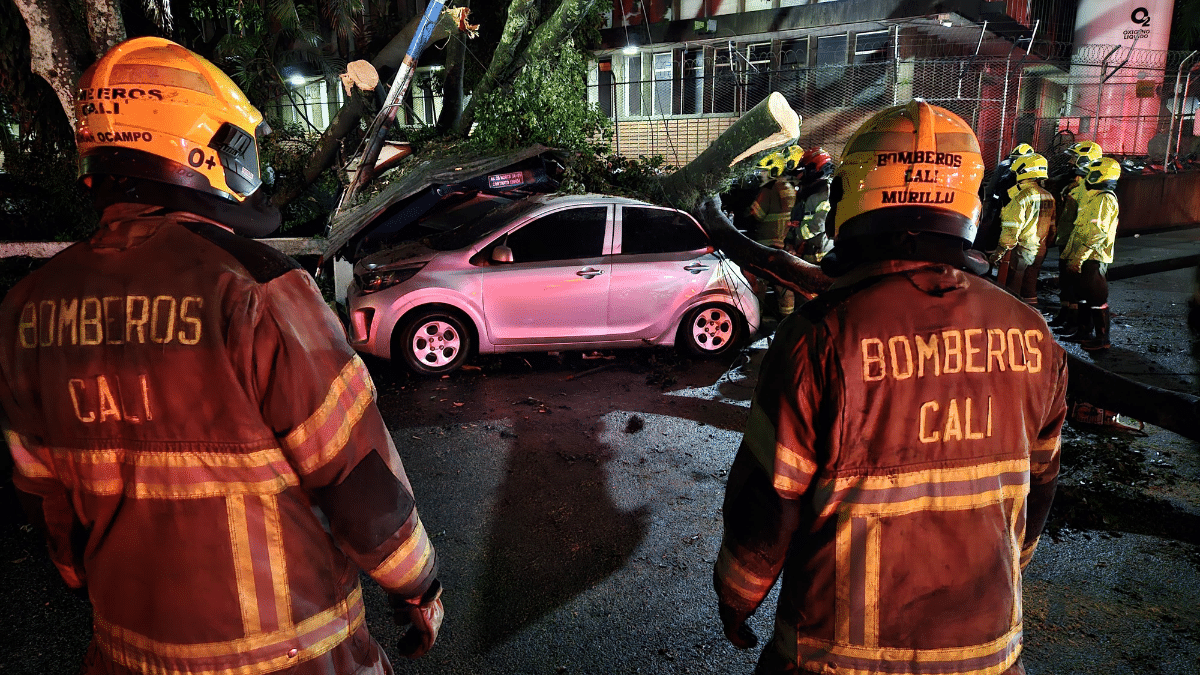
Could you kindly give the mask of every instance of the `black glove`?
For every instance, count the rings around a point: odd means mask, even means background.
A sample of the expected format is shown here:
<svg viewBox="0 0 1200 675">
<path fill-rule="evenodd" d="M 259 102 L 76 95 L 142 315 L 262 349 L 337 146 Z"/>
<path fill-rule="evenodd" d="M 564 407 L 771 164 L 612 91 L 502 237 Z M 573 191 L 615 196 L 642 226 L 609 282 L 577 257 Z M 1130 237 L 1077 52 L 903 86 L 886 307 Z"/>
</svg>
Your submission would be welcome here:
<svg viewBox="0 0 1200 675">
<path fill-rule="evenodd" d="M 747 649 L 755 647 L 758 643 L 758 638 L 752 629 L 747 625 L 746 621 L 752 613 L 741 612 L 721 603 L 719 607 L 719 615 L 722 622 L 725 636 L 734 646 L 740 649 Z"/>
<path fill-rule="evenodd" d="M 444 608 L 440 599 L 442 588 L 440 582 L 435 579 L 429 590 L 419 599 L 405 599 L 395 595 L 389 597 L 393 612 L 393 619 L 397 626 L 408 627 L 397 643 L 397 650 L 401 655 L 411 659 L 415 659 L 425 654 L 434 644 L 444 617 Z"/>
</svg>

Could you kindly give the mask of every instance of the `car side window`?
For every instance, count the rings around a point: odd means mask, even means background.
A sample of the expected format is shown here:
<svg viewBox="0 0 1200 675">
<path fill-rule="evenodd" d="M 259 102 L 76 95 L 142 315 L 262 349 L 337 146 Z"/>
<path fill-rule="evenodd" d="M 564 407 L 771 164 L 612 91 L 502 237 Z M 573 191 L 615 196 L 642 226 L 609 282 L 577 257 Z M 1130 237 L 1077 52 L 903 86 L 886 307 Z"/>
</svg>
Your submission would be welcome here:
<svg viewBox="0 0 1200 675">
<path fill-rule="evenodd" d="M 595 257 L 603 256 L 608 212 L 608 208 L 604 206 L 565 209 L 548 214 L 528 223 L 508 235 L 504 243 L 513 251 L 513 263 L 523 263 Z"/>
<path fill-rule="evenodd" d="M 692 251 L 709 247 L 709 242 L 703 231 L 689 218 L 677 211 L 624 205 L 622 219 L 622 233 L 621 254 L 632 254 L 662 253 Z"/>
</svg>

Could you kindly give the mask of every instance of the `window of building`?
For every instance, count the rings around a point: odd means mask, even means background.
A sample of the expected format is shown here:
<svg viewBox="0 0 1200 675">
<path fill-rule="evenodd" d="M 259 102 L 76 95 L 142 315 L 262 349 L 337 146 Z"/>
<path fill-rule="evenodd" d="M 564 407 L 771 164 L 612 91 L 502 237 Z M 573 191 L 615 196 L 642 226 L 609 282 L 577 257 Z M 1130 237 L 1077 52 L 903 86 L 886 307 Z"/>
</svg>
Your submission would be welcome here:
<svg viewBox="0 0 1200 675">
<path fill-rule="evenodd" d="M 885 30 L 856 34 L 855 39 L 855 47 L 853 63 L 858 64 L 876 62 L 888 59 L 888 48 L 890 40 L 890 31 Z"/>
<path fill-rule="evenodd" d="M 744 63 L 746 91 L 743 110 L 748 110 L 766 98 L 771 92 L 770 78 L 772 69 L 771 56 L 771 43 L 758 43 L 749 45 L 745 49 L 746 59 Z"/>
<path fill-rule="evenodd" d="M 780 46 L 779 60 L 780 64 L 779 70 L 776 75 L 777 83 L 775 89 L 781 92 L 793 107 L 803 107 L 806 102 L 806 82 L 808 67 L 808 46 L 809 42 L 807 38 L 783 41 Z"/>
<path fill-rule="evenodd" d="M 686 50 L 682 52 L 681 109 L 681 114 L 698 114 L 703 112 L 704 72 L 704 51 L 700 49 Z"/>
<path fill-rule="evenodd" d="M 600 59 L 597 65 L 597 80 L 596 103 L 602 112 L 610 119 L 614 117 L 613 98 L 613 89 L 614 81 L 611 58 Z"/>
<path fill-rule="evenodd" d="M 820 93 L 830 89 L 842 81 L 847 61 L 848 35 L 818 36 L 815 63 L 814 82 Z"/>
<path fill-rule="evenodd" d="M 652 60 L 653 69 L 652 96 L 652 114 L 665 116 L 672 114 L 672 85 L 674 77 L 672 52 L 653 53 Z"/>
<path fill-rule="evenodd" d="M 714 65 L 712 91 L 712 106 L 711 111 L 715 113 L 731 113 L 736 111 L 736 96 L 738 85 L 734 67 L 734 60 L 738 57 L 736 53 L 728 48 L 714 50 Z"/>
<path fill-rule="evenodd" d="M 640 55 L 627 57 L 625 63 L 625 77 L 626 105 L 625 114 L 632 116 L 639 116 L 643 114 L 641 90 L 642 84 L 642 59 Z"/>
</svg>

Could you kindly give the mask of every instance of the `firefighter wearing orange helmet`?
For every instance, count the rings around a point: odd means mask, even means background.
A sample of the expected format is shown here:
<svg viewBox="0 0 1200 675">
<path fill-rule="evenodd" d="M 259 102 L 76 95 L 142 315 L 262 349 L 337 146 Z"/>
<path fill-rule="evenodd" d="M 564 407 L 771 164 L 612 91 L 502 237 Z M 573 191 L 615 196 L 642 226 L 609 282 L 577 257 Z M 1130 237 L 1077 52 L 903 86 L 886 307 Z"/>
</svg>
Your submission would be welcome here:
<svg viewBox="0 0 1200 675">
<path fill-rule="evenodd" d="M 713 576 L 725 635 L 736 646 L 749 649 L 758 641 L 746 622 L 782 574 L 773 634 L 760 656 L 756 673 L 1022 673 L 1022 572 L 1033 554 L 1053 496 L 1059 464 L 1059 435 L 1066 413 L 1066 360 L 1040 313 L 980 276 L 988 264 L 969 247 L 976 234 L 982 164 L 976 136 L 960 117 L 916 99 L 873 115 L 848 141 L 833 183 L 827 227 L 836 244 L 821 266 L 838 277 L 829 291 L 806 303 L 781 324 L 763 362 L 746 430 L 728 477 L 723 509 L 724 533 Z"/>
<path fill-rule="evenodd" d="M 992 257 L 998 268 L 997 282 L 1032 306 L 1037 305 L 1037 281 L 1047 249 L 1047 243 L 1055 218 L 1055 199 L 1041 184 L 1048 176 L 1048 162 L 1039 153 L 1020 157 L 1011 165 L 1016 181 L 1014 196 L 1001 210 L 1001 230 L 997 248 Z"/>
<path fill-rule="evenodd" d="M 117 44 L 82 76 L 76 105 L 80 176 L 102 214 L 98 232 L 60 253 L 15 286 L 0 305 L 0 398 L 17 489 L 29 498 L 31 518 L 46 527 L 52 560 L 69 587 L 86 590 L 93 609 L 94 633 L 84 673 L 392 673 L 387 657 L 367 632 L 359 570 L 365 570 L 390 596 L 396 621 L 411 626 L 398 649 L 414 657 L 433 645 L 442 617 L 437 558 L 417 511 L 410 483 L 377 407 L 372 379 L 307 272 L 277 250 L 240 235 L 262 236 L 280 224 L 263 193 L 256 135 L 263 131 L 263 117 L 229 78 L 209 62 L 169 40 L 144 36 Z"/>
</svg>

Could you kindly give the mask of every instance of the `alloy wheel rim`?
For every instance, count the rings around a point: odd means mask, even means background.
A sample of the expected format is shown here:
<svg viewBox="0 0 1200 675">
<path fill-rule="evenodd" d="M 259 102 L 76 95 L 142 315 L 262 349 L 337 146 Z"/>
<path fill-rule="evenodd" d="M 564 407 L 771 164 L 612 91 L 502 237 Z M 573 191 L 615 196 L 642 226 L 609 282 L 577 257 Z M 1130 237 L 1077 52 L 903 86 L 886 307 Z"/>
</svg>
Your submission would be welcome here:
<svg viewBox="0 0 1200 675">
<path fill-rule="evenodd" d="M 692 325 L 692 335 L 694 344 L 704 351 L 715 351 L 724 347 L 732 338 L 734 330 L 733 319 L 726 311 L 718 308 L 710 308 L 698 314 Z"/>
<path fill-rule="evenodd" d="M 457 329 L 450 324 L 443 321 L 430 321 L 421 325 L 415 333 L 411 347 L 412 353 L 418 362 L 430 368 L 440 368 L 449 365 L 460 352 L 462 340 Z"/>
</svg>

